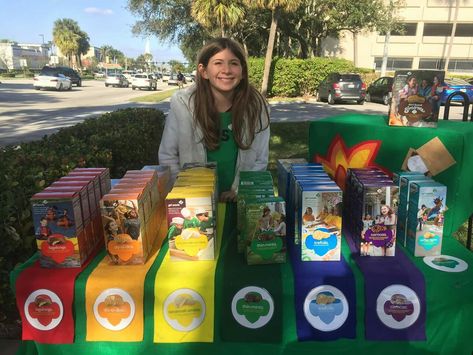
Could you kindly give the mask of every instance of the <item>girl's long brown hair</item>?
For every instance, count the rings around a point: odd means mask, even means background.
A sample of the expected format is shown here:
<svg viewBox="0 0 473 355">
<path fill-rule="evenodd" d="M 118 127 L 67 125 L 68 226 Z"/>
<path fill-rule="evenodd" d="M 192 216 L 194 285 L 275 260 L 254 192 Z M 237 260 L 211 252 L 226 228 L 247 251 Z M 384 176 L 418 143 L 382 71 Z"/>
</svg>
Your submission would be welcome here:
<svg viewBox="0 0 473 355">
<path fill-rule="evenodd" d="M 246 58 L 242 47 L 236 42 L 227 38 L 217 38 L 208 43 L 200 52 L 198 56 L 198 63 L 206 67 L 211 57 L 228 48 L 240 61 L 242 68 L 242 79 L 235 89 L 233 99 L 231 110 L 232 118 L 232 128 L 235 141 L 239 148 L 244 149 L 248 149 L 251 145 L 255 137 L 255 134 L 267 128 L 269 124 L 269 114 L 267 108 L 265 98 L 248 82 L 248 68 Z M 220 116 L 215 104 L 209 81 L 203 78 L 197 70 L 196 79 L 196 89 L 192 95 L 194 96 L 194 119 L 201 129 L 203 133 L 203 142 L 206 148 L 210 150 L 216 150 L 219 146 L 221 132 L 220 121 Z M 267 118 L 264 123 L 261 118 L 263 109 Z"/>
</svg>

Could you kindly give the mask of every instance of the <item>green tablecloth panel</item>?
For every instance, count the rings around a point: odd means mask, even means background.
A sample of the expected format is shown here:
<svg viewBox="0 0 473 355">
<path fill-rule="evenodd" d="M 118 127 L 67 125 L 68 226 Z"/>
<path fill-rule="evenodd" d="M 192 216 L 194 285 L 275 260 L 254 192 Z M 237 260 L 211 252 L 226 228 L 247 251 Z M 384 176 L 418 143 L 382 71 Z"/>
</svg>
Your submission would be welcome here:
<svg viewBox="0 0 473 355">
<path fill-rule="evenodd" d="M 84 304 L 76 300 L 84 300 L 85 284 L 87 278 L 104 255 L 99 255 L 78 278 L 76 285 L 74 309 L 76 317 L 76 329 L 75 344 L 57 345 L 40 344 L 32 341 L 22 342 L 19 354 L 69 355 L 90 354 L 112 355 L 121 354 L 133 355 L 144 354 L 161 354 L 165 355 L 180 354 L 206 355 L 213 354 L 246 354 L 270 355 L 279 354 L 363 354 L 367 353 L 388 355 L 409 354 L 471 354 L 473 350 L 472 332 L 473 326 L 473 255 L 451 237 L 444 242 L 444 254 L 455 256 L 468 262 L 470 267 L 466 271 L 459 273 L 447 273 L 433 269 L 423 263 L 421 258 L 411 258 L 417 267 L 423 272 L 426 282 L 427 310 L 426 341 L 407 342 L 399 341 L 393 342 L 365 341 L 364 336 L 364 291 L 363 276 L 350 255 L 348 245 L 343 241 L 342 251 L 355 275 L 357 292 L 357 339 L 344 339 L 336 341 L 323 341 L 298 342 L 296 333 L 294 305 L 294 287 L 293 272 L 289 262 L 281 266 L 283 286 L 283 318 L 282 341 L 278 343 L 226 342 L 221 340 L 220 321 L 221 308 L 231 306 L 222 304 L 222 281 L 224 260 L 219 260 L 216 276 L 216 309 L 215 340 L 211 343 L 153 344 L 153 287 L 154 277 L 168 247 L 164 247 L 147 275 L 145 282 L 145 321 L 144 338 L 142 342 L 85 342 L 85 317 Z M 13 271 L 11 277 L 13 285 L 20 272 L 35 261 L 35 257 Z"/>
<path fill-rule="evenodd" d="M 448 210 L 445 215 L 444 235 L 449 236 L 463 224 L 473 212 L 473 145 L 473 124 L 469 122 L 451 121 L 438 121 L 438 128 L 396 127 L 387 125 L 387 116 L 359 114 L 343 114 L 311 122 L 309 137 L 309 161 L 314 161 L 316 155 L 326 157 L 330 145 L 338 134 L 342 138 L 346 146 L 347 150 L 360 143 L 371 140 L 381 140 L 381 145 L 374 160 L 376 164 L 393 172 L 400 170 L 409 148 L 419 148 L 433 138 L 438 137 L 448 150 L 457 163 L 434 177 L 435 180 L 447 185 L 448 190 L 446 203 Z"/>
</svg>

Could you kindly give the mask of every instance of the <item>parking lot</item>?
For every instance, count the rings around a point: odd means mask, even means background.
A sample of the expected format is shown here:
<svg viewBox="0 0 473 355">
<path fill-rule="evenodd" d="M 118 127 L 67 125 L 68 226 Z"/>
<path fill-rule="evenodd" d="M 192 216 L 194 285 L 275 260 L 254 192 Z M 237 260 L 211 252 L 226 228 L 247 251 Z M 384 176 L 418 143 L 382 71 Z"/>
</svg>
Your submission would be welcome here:
<svg viewBox="0 0 473 355">
<path fill-rule="evenodd" d="M 80 122 L 89 117 L 99 116 L 104 113 L 128 107 L 152 107 L 160 109 L 166 113 L 169 109 L 169 102 L 155 103 L 141 103 L 129 102 L 132 98 L 148 95 L 152 93 L 176 88 L 158 80 L 158 91 L 134 90 L 127 88 L 105 87 L 104 81 L 98 80 L 83 81 L 83 87 L 74 86 L 71 91 L 38 91 L 33 88 L 32 79 L 4 80 L 0 86 L 0 146 L 39 139 L 45 135 L 56 132 L 59 128 L 71 126 Z M 307 121 L 350 112 L 368 114 L 387 115 L 388 107 L 378 103 L 367 103 L 360 105 L 353 103 L 330 105 L 310 99 L 308 100 L 285 101 L 271 100 L 271 118 L 272 122 L 297 121 Z M 456 106 L 451 108 L 450 119 L 460 119 L 463 111 L 463 106 Z M 443 106 L 439 116 L 443 118 Z"/>
</svg>

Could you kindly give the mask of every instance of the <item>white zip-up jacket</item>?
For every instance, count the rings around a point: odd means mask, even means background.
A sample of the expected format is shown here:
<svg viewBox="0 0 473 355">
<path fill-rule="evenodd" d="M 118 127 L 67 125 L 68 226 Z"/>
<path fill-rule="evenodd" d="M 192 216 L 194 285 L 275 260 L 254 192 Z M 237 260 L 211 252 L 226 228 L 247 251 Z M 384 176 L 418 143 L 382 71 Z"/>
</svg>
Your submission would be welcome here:
<svg viewBox="0 0 473 355">
<path fill-rule="evenodd" d="M 191 99 L 191 94 L 195 89 L 195 85 L 183 90 L 179 90 L 172 96 L 171 101 L 170 112 L 166 119 L 164 130 L 159 149 L 159 164 L 165 166 L 169 166 L 171 170 L 172 182 L 176 178 L 178 171 L 182 168 L 184 164 L 194 162 L 207 163 L 207 153 L 203 143 L 203 135 L 201 130 L 195 122 L 193 118 L 194 105 Z M 236 172 L 234 181 L 232 185 L 232 190 L 237 191 L 240 171 L 251 171 L 266 170 L 268 162 L 270 129 L 266 112 L 263 108 L 261 116 L 261 121 L 264 127 L 268 123 L 268 127 L 264 130 L 256 133 L 254 140 L 249 149 L 243 150 L 238 148 L 238 155 L 236 165 Z"/>
</svg>

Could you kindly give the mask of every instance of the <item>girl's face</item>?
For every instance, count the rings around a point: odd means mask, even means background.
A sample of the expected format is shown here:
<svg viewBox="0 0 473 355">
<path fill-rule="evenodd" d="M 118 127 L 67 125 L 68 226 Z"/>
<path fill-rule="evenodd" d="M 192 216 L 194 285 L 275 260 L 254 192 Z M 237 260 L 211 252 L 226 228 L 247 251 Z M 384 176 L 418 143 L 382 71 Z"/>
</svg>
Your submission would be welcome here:
<svg viewBox="0 0 473 355">
<path fill-rule="evenodd" d="M 411 78 L 409 81 L 409 86 L 411 87 L 415 87 L 417 83 L 417 82 L 416 78 Z"/>
<path fill-rule="evenodd" d="M 387 215 L 389 211 L 389 208 L 386 206 L 382 206 L 381 208 L 381 212 L 383 215 Z"/>
<path fill-rule="evenodd" d="M 240 61 L 229 49 L 225 49 L 210 58 L 207 66 L 205 68 L 203 64 L 199 64 L 198 68 L 203 78 L 209 80 L 212 90 L 223 93 L 230 93 L 236 88 L 242 79 L 242 66 Z"/>
<path fill-rule="evenodd" d="M 113 233 L 118 231 L 118 226 L 116 222 L 115 221 L 111 221 L 109 224 L 109 228 L 110 232 L 112 232 Z"/>
</svg>

